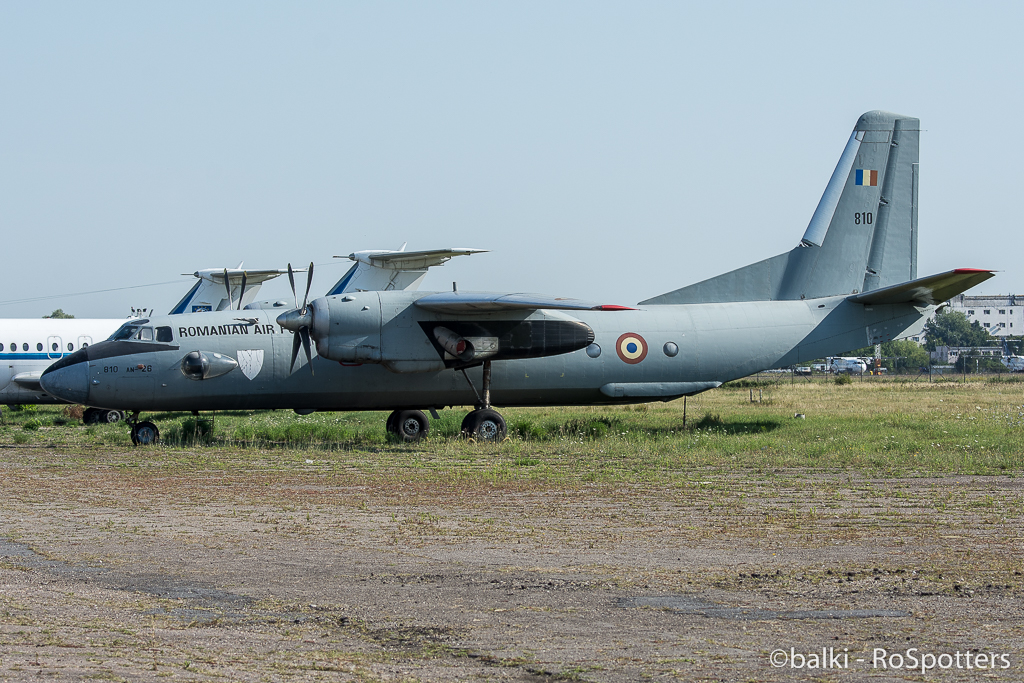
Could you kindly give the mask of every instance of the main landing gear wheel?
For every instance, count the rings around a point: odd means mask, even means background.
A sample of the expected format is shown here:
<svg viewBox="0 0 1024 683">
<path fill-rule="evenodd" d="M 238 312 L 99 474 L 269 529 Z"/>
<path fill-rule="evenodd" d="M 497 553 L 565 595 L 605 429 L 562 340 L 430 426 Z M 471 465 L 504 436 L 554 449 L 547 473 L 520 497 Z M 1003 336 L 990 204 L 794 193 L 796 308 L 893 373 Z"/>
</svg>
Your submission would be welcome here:
<svg viewBox="0 0 1024 683">
<path fill-rule="evenodd" d="M 107 423 L 112 424 L 120 422 L 124 419 L 124 412 L 117 410 L 109 410 L 94 408 L 88 408 L 84 411 L 82 420 L 84 424 L 89 425 L 102 424 Z"/>
<path fill-rule="evenodd" d="M 507 432 L 507 427 L 504 419 L 497 411 L 488 408 L 474 410 L 466 415 L 462 423 L 462 432 L 465 436 L 474 438 L 481 441 L 499 442 L 505 439 Z"/>
<path fill-rule="evenodd" d="M 142 446 L 155 444 L 159 437 L 159 431 L 157 427 L 154 423 L 147 421 L 141 421 L 132 426 L 131 433 L 131 439 L 134 445 L 138 446 Z"/>
<path fill-rule="evenodd" d="M 418 410 L 396 410 L 388 417 L 386 425 L 388 432 L 400 440 L 407 442 L 417 441 L 425 437 L 429 431 L 429 423 L 425 414 Z"/>
</svg>

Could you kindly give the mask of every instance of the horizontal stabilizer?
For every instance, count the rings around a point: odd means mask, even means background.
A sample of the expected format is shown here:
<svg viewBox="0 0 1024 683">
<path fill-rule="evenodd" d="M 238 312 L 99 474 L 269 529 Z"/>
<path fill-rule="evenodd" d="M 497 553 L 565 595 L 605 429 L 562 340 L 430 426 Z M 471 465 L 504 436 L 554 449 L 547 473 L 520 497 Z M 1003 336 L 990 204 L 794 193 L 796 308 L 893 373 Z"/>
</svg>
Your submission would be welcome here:
<svg viewBox="0 0 1024 683">
<path fill-rule="evenodd" d="M 434 312 L 447 313 L 484 313 L 500 311 L 549 309 L 554 310 L 636 310 L 625 307 L 612 305 L 603 305 L 570 298 L 550 297 L 536 294 L 514 293 L 442 292 L 427 295 L 415 301 L 417 307 Z"/>
<path fill-rule="evenodd" d="M 429 268 L 443 264 L 456 256 L 484 253 L 488 250 L 465 248 L 449 248 L 406 252 L 404 243 L 400 250 L 367 250 L 354 252 L 346 257 L 336 256 L 334 258 L 347 258 L 356 262 L 327 293 L 328 296 L 360 291 L 416 290 L 426 275 Z"/>
<path fill-rule="evenodd" d="M 489 250 L 466 248 L 446 248 L 440 249 L 407 252 L 403 251 L 369 251 L 355 252 L 346 257 L 351 260 L 365 263 L 376 267 L 397 270 L 417 270 L 441 265 L 456 256 L 480 253 L 485 253 Z"/>
<path fill-rule="evenodd" d="M 994 271 L 980 269 L 964 268 L 930 276 L 848 297 L 846 299 L 854 303 L 883 305 L 911 303 L 917 305 L 935 305 L 945 301 L 993 277 Z"/>
<path fill-rule="evenodd" d="M 229 282 L 233 286 L 240 284 L 242 275 L 246 276 L 247 287 L 270 280 L 287 273 L 287 269 L 267 269 L 263 270 L 235 269 L 228 268 L 227 273 Z M 210 281 L 223 287 L 225 269 L 206 269 L 190 274 L 196 277 Z M 307 269 L 293 269 L 294 273 L 305 272 Z"/>
</svg>

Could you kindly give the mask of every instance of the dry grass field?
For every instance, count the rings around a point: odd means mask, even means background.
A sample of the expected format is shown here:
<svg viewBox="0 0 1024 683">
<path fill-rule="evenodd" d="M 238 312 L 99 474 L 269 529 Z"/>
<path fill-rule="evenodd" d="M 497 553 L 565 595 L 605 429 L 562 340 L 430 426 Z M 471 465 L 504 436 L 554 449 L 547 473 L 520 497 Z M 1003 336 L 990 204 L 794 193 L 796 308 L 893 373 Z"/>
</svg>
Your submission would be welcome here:
<svg viewBox="0 0 1024 683">
<path fill-rule="evenodd" d="M 507 410 L 513 437 L 499 445 L 468 443 L 455 436 L 462 412 L 445 411 L 426 441 L 410 446 L 387 441 L 381 414 L 239 413 L 219 416 L 212 433 L 187 415 L 157 415 L 166 443 L 152 448 L 132 449 L 123 426 L 82 427 L 55 409 L 4 414 L 0 446 L 0 680 L 388 681 L 887 680 L 1021 680 L 1024 676 L 1022 521 L 1024 514 L 1024 384 L 1011 381 L 792 383 L 787 381 L 751 393 L 747 387 L 724 388 L 687 400 L 687 428 L 682 425 L 682 402 L 610 408 Z"/>
</svg>

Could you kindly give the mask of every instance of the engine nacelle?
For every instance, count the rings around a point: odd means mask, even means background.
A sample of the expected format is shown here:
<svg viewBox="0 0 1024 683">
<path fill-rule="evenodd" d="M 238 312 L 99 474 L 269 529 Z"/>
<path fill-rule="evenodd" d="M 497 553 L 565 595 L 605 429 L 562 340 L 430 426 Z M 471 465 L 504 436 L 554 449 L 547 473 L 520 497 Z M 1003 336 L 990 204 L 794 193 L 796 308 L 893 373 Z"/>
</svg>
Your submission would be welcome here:
<svg viewBox="0 0 1024 683">
<path fill-rule="evenodd" d="M 342 296 L 322 297 L 310 303 L 313 322 L 310 331 L 311 338 L 315 342 L 318 354 L 328 359 L 343 362 L 378 363 L 382 362 L 381 343 L 381 308 L 379 298 L 375 292 L 359 292 Z"/>
<path fill-rule="evenodd" d="M 356 292 L 349 294 L 318 298 L 309 304 L 309 330 L 319 355 L 331 360 L 355 363 L 381 363 L 394 372 L 431 372 L 474 365 L 486 360 L 508 360 L 558 355 L 586 348 L 594 339 L 594 332 L 587 324 L 560 311 L 500 312 L 462 316 L 432 312 L 414 306 L 418 293 Z"/>
</svg>

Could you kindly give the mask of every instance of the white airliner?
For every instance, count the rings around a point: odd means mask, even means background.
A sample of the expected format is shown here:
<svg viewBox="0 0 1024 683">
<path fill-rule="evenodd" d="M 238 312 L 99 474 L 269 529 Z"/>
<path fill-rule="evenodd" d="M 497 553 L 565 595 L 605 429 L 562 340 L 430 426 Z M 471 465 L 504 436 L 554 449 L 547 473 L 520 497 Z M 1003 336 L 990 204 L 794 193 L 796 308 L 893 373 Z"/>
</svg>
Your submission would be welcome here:
<svg viewBox="0 0 1024 683">
<path fill-rule="evenodd" d="M 63 403 L 43 392 L 38 378 L 50 364 L 84 346 L 107 339 L 124 323 L 124 319 L 0 319 L 0 404 L 48 404 Z M 360 291 L 418 288 L 429 267 L 442 264 L 455 256 L 483 252 L 477 249 L 445 249 L 404 253 L 405 244 L 398 251 L 382 250 L 355 252 L 348 257 L 357 263 L 331 288 L 329 294 Z M 253 302 L 263 283 L 284 274 L 287 270 L 243 270 L 240 263 L 237 269 L 204 269 L 191 274 L 199 280 L 171 310 L 170 314 L 186 314 L 242 308 L 273 308 L 290 307 L 295 303 L 287 300 Z M 89 408 L 84 420 L 116 422 L 123 418 L 122 412 Z"/>
<path fill-rule="evenodd" d="M 834 357 L 828 359 L 829 369 L 833 374 L 847 373 L 852 374 L 864 374 L 867 370 L 867 363 L 860 358 L 852 357 Z"/>
</svg>

